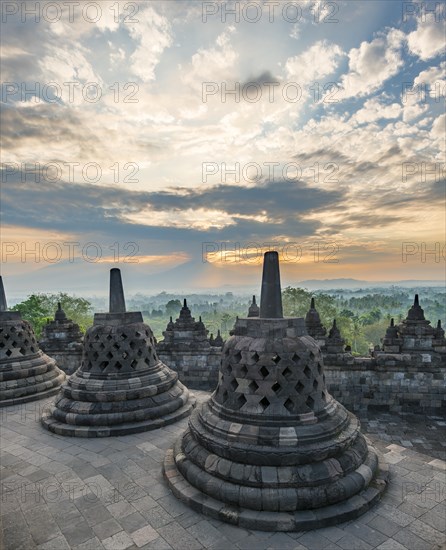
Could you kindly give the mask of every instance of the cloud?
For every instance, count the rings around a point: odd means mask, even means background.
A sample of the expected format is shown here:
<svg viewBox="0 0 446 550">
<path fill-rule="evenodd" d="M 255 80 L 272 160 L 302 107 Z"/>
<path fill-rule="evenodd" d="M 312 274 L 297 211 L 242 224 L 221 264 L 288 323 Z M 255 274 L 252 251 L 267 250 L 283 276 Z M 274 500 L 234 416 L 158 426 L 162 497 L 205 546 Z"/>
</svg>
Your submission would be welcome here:
<svg viewBox="0 0 446 550">
<path fill-rule="evenodd" d="M 192 56 L 190 63 L 180 67 L 181 80 L 185 84 L 189 86 L 193 89 L 202 89 L 202 84 L 206 82 L 215 82 L 219 84 L 229 81 L 234 80 L 235 65 L 239 55 L 231 43 L 231 37 L 236 31 L 235 26 L 229 26 L 224 32 L 218 35 L 213 46 L 209 48 L 200 48 Z"/>
<path fill-rule="evenodd" d="M 404 33 L 395 29 L 389 29 L 387 33 L 377 37 L 370 42 L 363 41 L 358 48 L 353 48 L 348 52 L 349 64 L 349 72 L 343 75 L 340 80 L 341 89 L 336 96 L 338 100 L 353 97 L 358 97 L 370 95 L 381 88 L 384 83 L 390 78 L 398 73 L 404 63 L 401 49 L 404 38 Z"/>
<path fill-rule="evenodd" d="M 401 105 L 397 103 L 387 104 L 382 101 L 378 98 L 373 98 L 365 101 L 363 108 L 359 110 L 353 115 L 352 119 L 359 124 L 374 122 L 383 119 L 396 119 L 401 115 L 402 111 Z"/>
<path fill-rule="evenodd" d="M 323 40 L 315 43 L 309 48 L 301 54 L 287 59 L 285 65 L 286 75 L 289 80 L 296 82 L 302 86 L 332 74 L 337 68 L 341 59 L 345 54 L 339 45 Z"/>
<path fill-rule="evenodd" d="M 155 70 L 160 61 L 164 50 L 172 45 L 172 32 L 170 24 L 168 20 L 165 16 L 158 14 L 152 6 L 147 6 L 138 12 L 137 22 L 128 24 L 130 37 L 135 41 L 137 45 L 130 57 L 130 68 L 133 74 L 139 78 L 144 82 L 149 82 L 155 80 Z"/>
<path fill-rule="evenodd" d="M 407 35 L 407 41 L 410 52 L 425 61 L 439 55 L 445 48 L 446 22 L 444 11 L 444 6 L 441 2 L 431 3 L 435 8 L 435 14 L 418 15 L 416 19 L 417 21 L 417 29 Z"/>
</svg>

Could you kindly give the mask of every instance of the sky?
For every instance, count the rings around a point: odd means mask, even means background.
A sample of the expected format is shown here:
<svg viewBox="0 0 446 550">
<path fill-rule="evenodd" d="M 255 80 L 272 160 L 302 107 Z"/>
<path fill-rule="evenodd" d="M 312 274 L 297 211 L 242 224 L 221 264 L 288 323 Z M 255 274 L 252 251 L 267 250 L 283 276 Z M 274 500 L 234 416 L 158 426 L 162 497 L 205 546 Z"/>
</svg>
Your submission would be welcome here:
<svg viewBox="0 0 446 550">
<path fill-rule="evenodd" d="M 271 248 L 279 251 L 283 279 L 290 285 L 306 279 L 354 278 L 369 281 L 444 280 L 446 263 L 445 110 L 445 5 L 439 2 L 359 1 L 263 1 L 217 2 L 181 1 L 78 2 L 2 2 L 1 42 L 2 54 L 1 270 L 10 293 L 49 291 L 92 293 L 106 290 L 108 268 L 121 267 L 132 291 L 201 290 L 257 285 L 260 280 L 262 254 Z"/>
</svg>

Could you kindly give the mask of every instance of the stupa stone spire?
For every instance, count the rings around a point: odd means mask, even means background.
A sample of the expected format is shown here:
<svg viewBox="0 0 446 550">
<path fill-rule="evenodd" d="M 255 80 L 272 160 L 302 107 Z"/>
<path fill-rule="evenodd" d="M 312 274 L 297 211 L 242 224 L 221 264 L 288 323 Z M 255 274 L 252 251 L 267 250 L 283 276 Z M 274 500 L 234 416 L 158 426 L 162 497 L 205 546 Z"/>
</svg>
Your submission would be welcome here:
<svg viewBox="0 0 446 550">
<path fill-rule="evenodd" d="M 275 251 L 265 252 L 263 267 L 263 271 L 261 291 L 260 317 L 265 318 L 283 318 L 282 302 L 280 278 L 279 261 L 278 253 Z"/>
<path fill-rule="evenodd" d="M 223 347 L 218 386 L 210 399 L 191 415 L 188 428 L 166 455 L 164 466 L 165 475 L 174 494 L 195 509 L 213 517 L 247 528 L 275 531 L 310 529 L 348 520 L 368 510 L 386 486 L 387 472 L 379 462 L 377 453 L 360 432 L 359 421 L 328 393 L 325 383 L 324 367 L 320 350 L 315 341 L 308 335 L 303 318 L 283 318 L 279 293 L 280 281 L 277 253 L 265 253 L 262 287 L 261 317 L 238 318 L 231 336 Z"/>
<path fill-rule="evenodd" d="M 2 276 L 0 276 L 0 407 L 20 404 L 35 400 L 49 397 L 58 392 L 61 385 L 65 378 L 65 374 L 56 366 L 56 361 L 44 353 L 39 347 L 33 329 L 27 321 L 22 319 L 20 312 L 8 311 Z"/>
<path fill-rule="evenodd" d="M 126 312 L 124 296 L 120 271 L 112 268 L 110 275 L 110 311 L 106 313 L 95 313 L 93 326 L 86 332 L 81 366 L 63 387 L 52 408 L 42 416 L 42 423 L 49 430 L 62 435 L 85 437 L 101 437 L 134 433 L 155 429 L 176 421 L 190 414 L 196 400 L 178 380 L 178 375 L 161 362 L 156 353 L 154 336 L 149 326 L 144 323 L 141 312 Z"/>
</svg>

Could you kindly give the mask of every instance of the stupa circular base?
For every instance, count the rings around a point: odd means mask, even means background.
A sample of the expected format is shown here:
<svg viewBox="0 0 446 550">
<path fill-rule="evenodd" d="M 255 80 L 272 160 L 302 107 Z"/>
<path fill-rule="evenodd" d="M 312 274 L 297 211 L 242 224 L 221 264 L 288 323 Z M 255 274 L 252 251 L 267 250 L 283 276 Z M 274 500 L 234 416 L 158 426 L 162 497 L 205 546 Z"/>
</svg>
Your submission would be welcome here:
<svg viewBox="0 0 446 550">
<path fill-rule="evenodd" d="M 185 479 L 176 466 L 174 449 L 170 448 L 166 453 L 163 470 L 166 479 L 174 495 L 196 511 L 202 513 L 215 519 L 245 528 L 266 531 L 296 531 L 314 529 L 331 526 L 354 519 L 363 514 L 377 502 L 386 488 L 388 480 L 388 466 L 378 457 L 378 468 L 373 479 L 366 489 L 351 497 L 338 503 L 318 508 L 291 512 L 284 512 L 262 511 L 228 505 L 204 493 L 195 487 Z"/>
<path fill-rule="evenodd" d="M 60 385 L 63 381 L 65 377 L 64 375 L 60 375 L 57 380 L 58 380 L 57 385 L 46 390 L 28 394 L 0 401 L 0 408 L 10 406 L 19 405 L 27 403 L 34 401 L 41 400 L 51 397 L 57 394 L 60 389 Z"/>
<path fill-rule="evenodd" d="M 164 415 L 161 417 L 137 422 L 133 422 L 111 425 L 94 425 L 86 426 L 73 424 L 69 424 L 57 421 L 52 415 L 52 411 L 46 411 L 42 414 L 41 421 L 44 427 L 55 434 L 74 437 L 83 437 L 90 438 L 128 435 L 158 429 L 178 421 L 189 416 L 196 404 L 196 400 L 194 394 L 189 394 L 187 402 L 181 407 L 169 414 Z"/>
</svg>

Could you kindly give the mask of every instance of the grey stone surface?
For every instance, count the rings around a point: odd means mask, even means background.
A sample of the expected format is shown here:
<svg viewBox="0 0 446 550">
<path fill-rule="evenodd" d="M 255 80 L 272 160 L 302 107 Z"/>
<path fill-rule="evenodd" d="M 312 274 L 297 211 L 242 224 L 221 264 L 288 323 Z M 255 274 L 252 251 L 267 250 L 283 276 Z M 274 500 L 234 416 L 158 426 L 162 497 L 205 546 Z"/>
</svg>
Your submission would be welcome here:
<svg viewBox="0 0 446 550">
<path fill-rule="evenodd" d="M 156 353 L 154 336 L 149 326 L 143 323 L 141 312 L 126 312 L 120 270 L 112 269 L 110 275 L 110 312 L 106 314 L 95 314 L 94 325 L 86 332 L 81 367 L 66 381 L 52 407 L 42 415 L 42 422 L 45 428 L 57 434 L 78 437 L 99 437 L 116 436 L 155 429 L 169 424 L 189 415 L 194 405 L 194 398 L 178 380 L 178 375 L 161 362 Z"/>
<path fill-rule="evenodd" d="M 46 398 L 58 392 L 61 385 L 65 378 L 65 374 L 57 367 L 55 360 L 46 355 L 39 347 L 33 329 L 27 321 L 22 319 L 19 312 L 8 311 L 2 277 L 0 275 L 0 407 L 6 407 Z"/>
<path fill-rule="evenodd" d="M 173 323 L 172 316 L 163 334 L 164 339 L 157 343 L 156 348 L 160 359 L 173 370 L 178 373 L 179 379 L 191 389 L 201 389 L 212 390 L 216 387 L 218 379 L 218 371 L 220 363 L 223 341 L 219 329 L 216 339 L 212 334 L 208 340 L 208 331 L 200 317 L 198 322 L 193 317 L 185 299 L 178 318 Z"/>
<path fill-rule="evenodd" d="M 78 325 L 68 318 L 59 303 L 54 320 L 43 326 L 41 338 L 39 342 L 41 349 L 56 361 L 60 369 L 71 376 L 79 367 L 81 362 L 83 346 L 83 338 Z"/>
<path fill-rule="evenodd" d="M 188 429 L 167 454 L 164 463 L 165 475 L 175 495 L 195 510 L 242 527 L 270 531 L 290 531 L 332 525 L 364 514 L 379 498 L 387 484 L 387 469 L 379 460 L 377 453 L 361 434 L 357 418 L 331 397 L 326 389 L 324 367 L 320 350 L 314 339 L 307 335 L 303 319 L 282 317 L 279 268 L 277 252 L 267 252 L 264 261 L 260 317 L 249 317 L 237 320 L 231 336 L 223 347 L 218 386 L 210 400 L 191 416 Z"/>
<path fill-rule="evenodd" d="M 38 405 L 45 409 L 47 402 L 43 401 L 4 409 L 0 413 L 2 442 L 0 450 L 0 465 L 2 489 L 0 512 L 2 521 L 3 543 L 5 550 L 45 548 L 49 550 L 80 549 L 102 549 L 106 540 L 108 547 L 130 544 L 129 548 L 138 548 L 138 543 L 157 534 L 156 538 L 140 547 L 169 550 L 173 547 L 182 550 L 181 540 L 169 544 L 160 531 L 165 535 L 170 526 L 178 525 L 188 533 L 188 542 L 203 548 L 239 549 L 246 548 L 279 550 L 289 546 L 298 550 L 341 548 L 339 540 L 350 534 L 361 540 L 378 531 L 376 541 L 364 539 L 370 546 L 382 550 L 403 550 L 419 544 L 422 550 L 439 550 L 438 533 L 445 537 L 445 531 L 441 524 L 431 525 L 430 518 L 446 518 L 446 504 L 445 455 L 433 459 L 429 449 L 406 448 L 385 440 L 386 430 L 404 432 L 411 442 L 422 436 L 433 444 L 438 436 L 434 429 L 425 435 L 407 430 L 414 418 L 392 416 L 392 426 L 385 415 L 379 425 L 379 431 L 368 432 L 369 423 L 378 422 L 375 415 L 364 425 L 366 435 L 383 454 L 383 458 L 389 465 L 392 485 L 398 487 L 403 501 L 397 505 L 386 492 L 374 508 L 356 520 L 306 533 L 300 531 L 287 534 L 288 539 L 278 538 L 272 533 L 237 527 L 205 516 L 190 509 L 178 515 L 178 502 L 162 479 L 160 463 L 143 478 L 137 465 L 143 470 L 156 450 L 162 457 L 165 448 L 171 446 L 187 425 L 186 418 L 166 429 L 116 438 L 75 440 L 71 440 L 41 429 Z M 104 507 L 121 529 L 112 535 L 113 527 L 103 540 L 96 536 L 90 524 L 93 516 L 97 519 L 104 517 Z M 56 466 L 47 478 L 31 483 L 22 472 L 34 467 L 35 457 L 47 464 L 49 455 Z M 32 509 L 43 509 L 41 532 L 34 531 Z M 132 494 L 124 490 L 130 482 L 143 491 L 144 499 L 130 500 Z M 442 483 L 438 487 L 415 482 L 411 476 L 416 475 Z M 79 446 L 77 457 L 85 452 L 89 459 L 73 462 L 73 456 L 66 451 Z M 378 516 L 391 522 L 392 530 L 380 523 L 378 530 L 374 521 Z M 121 454 L 119 468 L 115 468 L 111 458 L 118 448 Z M 47 541 L 38 544 L 40 534 L 46 531 L 50 534 Z M 73 528 L 80 524 L 82 533 L 76 541 Z M 209 398 L 209 393 L 197 392 L 199 402 Z M 81 477 L 82 463 L 90 475 Z M 434 504 L 430 509 L 421 506 L 428 500 Z M 140 520 L 143 516 L 145 524 L 135 529 Z M 410 465 L 411 469 L 399 467 L 402 462 Z M 410 502 L 418 508 L 403 508 Z M 394 535 L 383 533 L 384 528 L 389 532 L 396 531 Z M 421 417 L 415 426 L 422 427 Z M 138 530 L 148 528 L 137 536 Z M 218 533 L 221 540 L 214 543 Z M 419 508 L 425 512 L 420 517 Z"/>
</svg>

